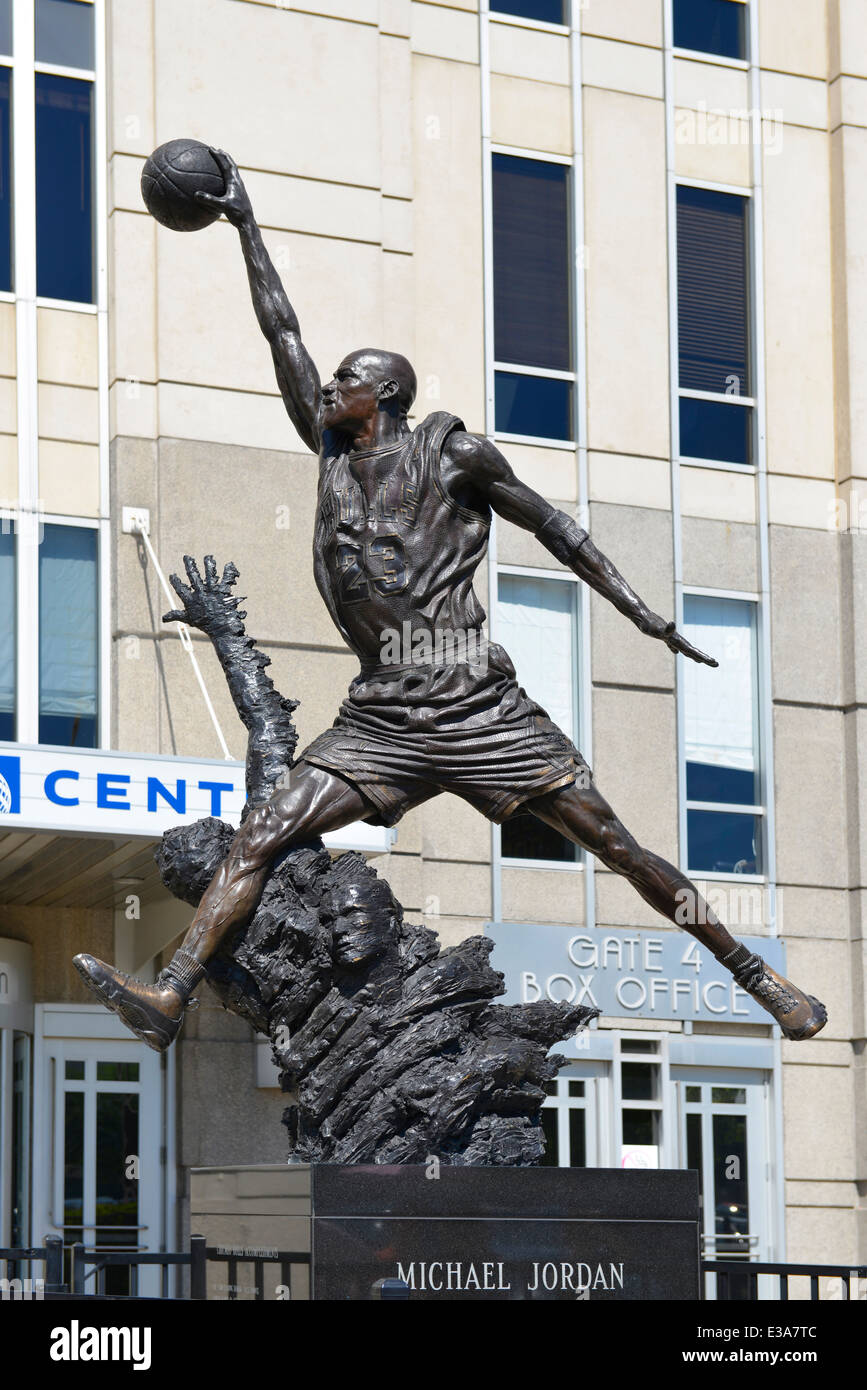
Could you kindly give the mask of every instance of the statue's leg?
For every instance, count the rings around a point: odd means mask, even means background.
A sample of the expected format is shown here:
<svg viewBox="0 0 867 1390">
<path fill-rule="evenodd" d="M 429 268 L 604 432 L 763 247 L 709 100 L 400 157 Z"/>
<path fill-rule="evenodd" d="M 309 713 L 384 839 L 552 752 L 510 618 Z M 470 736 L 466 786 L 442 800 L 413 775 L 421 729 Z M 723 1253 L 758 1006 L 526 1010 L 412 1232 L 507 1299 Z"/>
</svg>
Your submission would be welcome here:
<svg viewBox="0 0 867 1390">
<path fill-rule="evenodd" d="M 73 962 L 87 985 L 140 1037 L 157 1051 L 163 1051 L 178 1034 L 187 1002 L 205 973 L 206 964 L 227 935 L 245 921 L 254 912 L 266 880 L 270 864 L 277 852 L 343 826 L 372 812 L 372 805 L 348 782 L 326 770 L 302 762 L 293 770 L 290 787 L 277 792 L 267 803 L 253 810 L 237 832 L 228 855 L 207 888 L 182 944 L 155 984 L 149 986 L 86 954 L 76 956 Z"/>
<path fill-rule="evenodd" d="M 780 976 L 730 934 L 687 877 L 679 869 L 637 843 L 592 783 L 586 787 L 577 783 L 528 801 L 525 808 L 574 842 L 596 855 L 607 867 L 627 878 L 651 906 L 694 937 L 731 971 L 737 982 L 775 1018 L 788 1038 L 801 1039 L 815 1035 L 828 1019 L 823 1005 Z"/>
</svg>

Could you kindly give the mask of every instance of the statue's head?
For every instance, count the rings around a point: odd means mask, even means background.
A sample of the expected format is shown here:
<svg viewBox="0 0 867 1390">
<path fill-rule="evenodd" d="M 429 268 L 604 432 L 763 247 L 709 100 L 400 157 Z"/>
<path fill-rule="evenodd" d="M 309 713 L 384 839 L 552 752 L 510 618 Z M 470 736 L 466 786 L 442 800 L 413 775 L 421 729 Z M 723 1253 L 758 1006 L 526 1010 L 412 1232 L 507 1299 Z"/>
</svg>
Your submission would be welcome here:
<svg viewBox="0 0 867 1390">
<path fill-rule="evenodd" d="M 366 882 L 348 882 L 335 887 L 328 893 L 327 908 L 331 929 L 335 962 L 345 967 L 357 969 L 373 957 L 382 954 L 396 939 L 396 914 L 394 898 L 387 883 L 381 879 L 372 878 Z"/>
<path fill-rule="evenodd" d="M 383 350 L 369 348 L 350 353 L 338 366 L 331 381 L 322 386 L 321 423 L 323 428 L 355 435 L 380 413 L 388 413 L 398 421 L 406 417 L 415 397 L 416 389 L 415 371 L 403 355 Z"/>
</svg>

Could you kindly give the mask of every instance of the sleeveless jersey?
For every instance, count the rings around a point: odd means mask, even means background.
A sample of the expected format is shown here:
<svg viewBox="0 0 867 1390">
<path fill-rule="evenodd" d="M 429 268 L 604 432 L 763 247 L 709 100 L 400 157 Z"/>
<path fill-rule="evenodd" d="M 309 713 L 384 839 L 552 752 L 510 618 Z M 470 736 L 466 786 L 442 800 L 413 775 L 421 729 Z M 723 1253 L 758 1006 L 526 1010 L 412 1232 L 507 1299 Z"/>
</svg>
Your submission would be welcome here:
<svg viewBox="0 0 867 1390">
<path fill-rule="evenodd" d="M 486 615 L 472 588 L 473 575 L 488 545 L 490 514 L 467 509 L 448 496 L 439 470 L 443 443 L 452 430 L 465 428 L 459 418 L 444 412 L 435 412 L 396 445 L 374 450 L 321 455 L 314 539 L 314 572 L 317 585 L 335 624 L 363 665 L 380 661 L 389 632 L 400 634 L 405 650 L 414 633 L 479 632 Z M 401 660 L 412 661 L 408 650 Z"/>
</svg>

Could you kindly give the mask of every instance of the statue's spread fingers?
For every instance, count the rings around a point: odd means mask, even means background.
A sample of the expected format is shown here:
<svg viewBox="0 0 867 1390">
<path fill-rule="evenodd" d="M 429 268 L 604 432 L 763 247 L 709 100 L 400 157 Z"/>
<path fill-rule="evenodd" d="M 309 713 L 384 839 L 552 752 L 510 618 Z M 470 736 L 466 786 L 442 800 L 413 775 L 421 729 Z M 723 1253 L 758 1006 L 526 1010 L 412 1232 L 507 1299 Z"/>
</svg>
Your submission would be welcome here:
<svg viewBox="0 0 867 1390">
<path fill-rule="evenodd" d="M 184 555 L 184 563 L 188 577 L 194 591 L 202 589 L 203 583 L 196 561 L 192 556 Z"/>
<path fill-rule="evenodd" d="M 214 555 L 206 555 L 204 558 L 205 578 L 209 587 L 216 585 L 218 581 L 217 568 Z"/>
<path fill-rule="evenodd" d="M 176 574 L 171 574 L 169 577 L 172 586 L 183 602 L 186 604 L 192 600 L 193 596 L 192 590 L 185 585 Z"/>
</svg>

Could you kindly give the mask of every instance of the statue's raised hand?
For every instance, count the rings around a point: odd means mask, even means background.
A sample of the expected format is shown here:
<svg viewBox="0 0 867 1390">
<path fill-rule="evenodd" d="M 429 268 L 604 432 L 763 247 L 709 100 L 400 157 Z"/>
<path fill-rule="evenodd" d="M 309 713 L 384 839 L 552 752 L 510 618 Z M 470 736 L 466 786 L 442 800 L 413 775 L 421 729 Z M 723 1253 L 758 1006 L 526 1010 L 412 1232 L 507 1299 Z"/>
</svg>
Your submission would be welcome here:
<svg viewBox="0 0 867 1390">
<path fill-rule="evenodd" d="M 202 190 L 196 192 L 195 197 L 201 203 L 224 214 L 232 225 L 239 227 L 248 219 L 252 219 L 253 213 L 251 202 L 235 161 L 223 150 L 209 146 L 209 151 L 220 168 L 225 180 L 225 192 L 220 195 L 208 193 Z"/>
<path fill-rule="evenodd" d="M 672 652 L 681 654 L 700 664 L 705 664 L 711 667 L 717 667 L 719 663 L 716 659 L 704 653 L 688 641 L 676 628 L 675 624 L 672 620 L 666 626 L 661 638 Z"/>
<path fill-rule="evenodd" d="M 203 578 L 193 557 L 185 555 L 184 562 L 189 585 L 185 585 L 175 573 L 170 576 L 170 582 L 184 605 L 182 610 L 174 610 L 164 615 L 163 622 L 181 621 L 211 636 L 229 631 L 243 632 L 243 623 L 246 613 L 238 608 L 241 598 L 232 595 L 231 590 L 237 580 L 239 572 L 232 562 L 226 564 L 220 579 L 214 557 L 210 555 L 205 556 L 204 563 L 205 574 Z"/>
<path fill-rule="evenodd" d="M 681 654 L 697 663 L 715 667 L 719 664 L 716 659 L 706 654 L 689 642 L 676 628 L 674 621 L 668 621 L 654 613 L 647 613 L 635 623 L 644 634 L 662 641 L 674 654 Z"/>
</svg>

